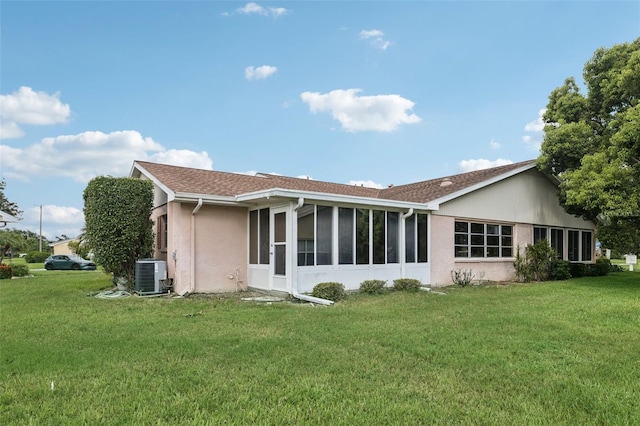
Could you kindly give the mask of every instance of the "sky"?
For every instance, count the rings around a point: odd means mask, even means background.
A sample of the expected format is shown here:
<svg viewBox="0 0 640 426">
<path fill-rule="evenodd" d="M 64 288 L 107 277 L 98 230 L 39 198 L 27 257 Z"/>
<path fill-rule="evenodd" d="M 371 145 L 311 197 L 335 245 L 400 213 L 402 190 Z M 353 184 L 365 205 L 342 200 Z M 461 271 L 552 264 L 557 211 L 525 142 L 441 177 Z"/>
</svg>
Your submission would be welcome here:
<svg viewBox="0 0 640 426">
<path fill-rule="evenodd" d="M 135 159 L 236 173 L 271 173 L 341 183 L 380 187 L 405 184 L 538 157 L 543 135 L 541 117 L 551 91 L 573 76 L 586 94 L 581 71 L 596 49 L 632 41 L 640 35 L 640 1 L 276 1 L 272 2 L 200 1 L 0 1 L 0 177 L 6 181 L 5 196 L 24 210 L 22 221 L 9 227 L 40 232 L 50 240 L 78 235 L 84 225 L 82 192 L 95 176 L 128 177 Z"/>
</svg>

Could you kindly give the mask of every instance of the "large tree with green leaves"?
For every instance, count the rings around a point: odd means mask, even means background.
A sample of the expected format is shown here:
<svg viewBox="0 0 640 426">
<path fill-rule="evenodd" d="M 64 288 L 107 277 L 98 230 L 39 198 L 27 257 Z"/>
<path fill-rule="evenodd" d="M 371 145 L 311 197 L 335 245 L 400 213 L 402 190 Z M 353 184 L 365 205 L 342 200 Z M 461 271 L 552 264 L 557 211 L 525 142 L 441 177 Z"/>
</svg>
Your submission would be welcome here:
<svg viewBox="0 0 640 426">
<path fill-rule="evenodd" d="M 100 176 L 90 181 L 83 194 L 84 200 L 85 229 L 84 240 L 87 248 L 93 252 L 95 261 L 108 273 L 113 274 L 114 282 L 120 282 L 124 280 L 129 288 L 133 287 L 135 275 L 135 265 L 137 260 L 150 257 L 153 252 L 153 244 L 154 238 L 150 216 L 153 203 L 152 181 L 129 178 L 117 178 Z"/>
<path fill-rule="evenodd" d="M 560 200 L 567 212 L 598 222 L 598 237 L 605 247 L 615 249 L 623 253 L 640 253 L 640 37 L 634 41 L 596 50 L 593 56 L 584 66 L 583 75 L 587 92 L 582 94 L 573 77 L 566 79 L 564 85 L 552 91 L 544 116 L 545 134 L 538 163 L 540 169 L 560 178 Z"/>
</svg>

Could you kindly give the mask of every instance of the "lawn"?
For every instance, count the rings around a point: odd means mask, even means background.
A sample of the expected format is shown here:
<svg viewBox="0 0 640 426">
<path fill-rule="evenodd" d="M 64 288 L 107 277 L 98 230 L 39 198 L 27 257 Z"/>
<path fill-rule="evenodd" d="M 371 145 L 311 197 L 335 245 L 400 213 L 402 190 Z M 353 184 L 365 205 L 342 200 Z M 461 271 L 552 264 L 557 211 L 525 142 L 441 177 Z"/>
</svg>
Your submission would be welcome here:
<svg viewBox="0 0 640 426">
<path fill-rule="evenodd" d="M 134 424 L 138 425 L 211 424 L 486 424 L 497 425 L 530 424 L 640 424 L 640 274 L 628 272 L 559 282 L 445 289 L 444 294 L 399 292 L 378 296 L 354 295 L 331 307 L 285 303 L 263 304 L 241 301 L 237 297 L 139 298 L 104 300 L 92 296 L 101 289 L 109 287 L 109 279 L 100 272 L 40 271 L 34 277 L 0 281 L 1 320 L 0 415 L 4 424 Z"/>
</svg>

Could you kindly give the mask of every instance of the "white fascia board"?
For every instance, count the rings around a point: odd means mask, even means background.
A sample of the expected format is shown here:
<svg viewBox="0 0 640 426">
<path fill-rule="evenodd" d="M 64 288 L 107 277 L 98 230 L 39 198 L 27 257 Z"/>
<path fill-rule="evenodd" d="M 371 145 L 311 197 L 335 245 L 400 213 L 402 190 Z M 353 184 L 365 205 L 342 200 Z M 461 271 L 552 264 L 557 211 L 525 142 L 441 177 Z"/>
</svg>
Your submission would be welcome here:
<svg viewBox="0 0 640 426">
<path fill-rule="evenodd" d="M 440 204 L 447 202 L 460 197 L 477 190 L 526 171 L 535 168 L 537 164 L 533 163 L 518 168 L 511 171 L 494 177 L 465 188 L 461 190 L 431 201 L 427 205 L 428 210 L 439 210 Z"/>
<path fill-rule="evenodd" d="M 247 202 L 270 198 L 280 197 L 294 199 L 302 198 L 315 201 L 324 201 L 339 204 L 353 204 L 367 206 L 375 206 L 400 209 L 405 209 L 412 208 L 415 210 L 430 210 L 426 204 L 422 203 L 408 202 L 384 199 L 343 195 L 305 191 L 298 191 L 283 189 L 272 189 L 268 190 L 242 194 L 235 197 L 238 202 Z"/>
<path fill-rule="evenodd" d="M 19 220 L 15 217 L 3 211 L 0 211 L 0 222 L 9 223 L 19 222 L 17 221 Z"/>
<path fill-rule="evenodd" d="M 234 196 L 219 196 L 207 194 L 187 193 L 175 193 L 173 197 L 170 197 L 169 201 L 184 202 L 198 202 L 199 199 L 202 199 L 203 203 L 208 204 L 238 205 L 239 204 Z"/>
<path fill-rule="evenodd" d="M 150 173 L 139 164 L 135 161 L 130 172 L 130 177 L 138 178 L 136 171 L 143 175 L 154 183 L 158 187 L 167 194 L 168 201 L 172 201 L 175 197 L 175 193 L 159 181 L 155 176 Z"/>
</svg>

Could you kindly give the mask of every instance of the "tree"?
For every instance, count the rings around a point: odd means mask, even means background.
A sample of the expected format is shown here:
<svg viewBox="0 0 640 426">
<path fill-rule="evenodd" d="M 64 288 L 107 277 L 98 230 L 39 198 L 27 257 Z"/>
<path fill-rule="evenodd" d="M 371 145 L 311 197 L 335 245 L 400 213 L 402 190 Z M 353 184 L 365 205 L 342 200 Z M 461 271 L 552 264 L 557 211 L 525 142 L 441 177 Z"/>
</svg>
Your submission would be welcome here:
<svg viewBox="0 0 640 426">
<path fill-rule="evenodd" d="M 3 178 L 0 182 L 0 210 L 5 212 L 19 219 L 21 218 L 23 211 L 19 209 L 17 204 L 8 200 L 5 196 L 4 191 L 6 187 L 6 182 Z"/>
<path fill-rule="evenodd" d="M 95 262 L 102 266 L 107 273 L 113 274 L 114 282 L 125 282 L 129 288 L 133 288 L 136 261 L 142 258 L 147 258 L 152 255 L 154 236 L 150 217 L 153 201 L 152 181 L 128 178 L 101 177 L 91 179 L 83 193 L 85 222 L 85 243 L 88 250 L 93 252 Z"/>
<path fill-rule="evenodd" d="M 586 96 L 581 93 L 573 78 L 566 79 L 564 85 L 552 90 L 544 116 L 545 134 L 537 164 L 540 169 L 560 178 L 560 201 L 566 211 L 598 223 L 598 239 L 607 247 L 625 253 L 640 253 L 640 37 L 634 41 L 596 50 L 593 56 L 584 66 L 583 75 L 587 89 Z"/>
</svg>

